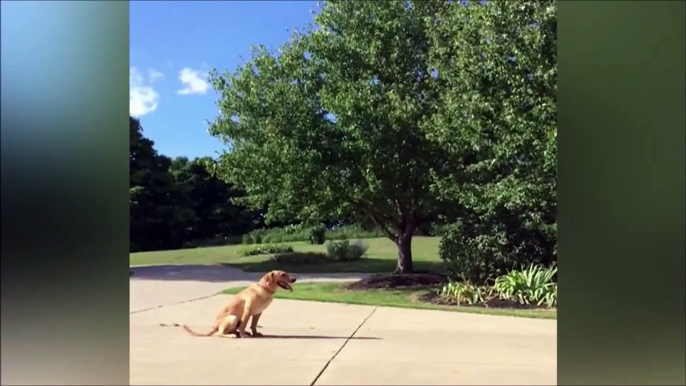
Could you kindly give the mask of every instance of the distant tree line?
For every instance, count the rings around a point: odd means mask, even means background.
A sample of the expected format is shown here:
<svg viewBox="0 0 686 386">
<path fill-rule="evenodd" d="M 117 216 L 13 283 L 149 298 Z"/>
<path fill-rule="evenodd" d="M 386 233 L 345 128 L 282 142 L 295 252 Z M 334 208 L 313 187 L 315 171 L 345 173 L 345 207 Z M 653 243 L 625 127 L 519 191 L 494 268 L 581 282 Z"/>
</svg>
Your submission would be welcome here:
<svg viewBox="0 0 686 386">
<path fill-rule="evenodd" d="M 262 213 L 258 210 L 249 210 L 242 206 L 231 202 L 231 198 L 243 196 L 244 192 L 213 176 L 208 172 L 207 163 L 213 161 L 208 157 L 189 160 L 185 157 L 170 158 L 156 152 L 153 141 L 145 137 L 140 122 L 136 119 L 130 117 L 130 248 L 132 252 L 141 251 L 175 249 L 195 246 L 199 243 L 216 241 L 222 243 L 264 226 Z"/>
</svg>

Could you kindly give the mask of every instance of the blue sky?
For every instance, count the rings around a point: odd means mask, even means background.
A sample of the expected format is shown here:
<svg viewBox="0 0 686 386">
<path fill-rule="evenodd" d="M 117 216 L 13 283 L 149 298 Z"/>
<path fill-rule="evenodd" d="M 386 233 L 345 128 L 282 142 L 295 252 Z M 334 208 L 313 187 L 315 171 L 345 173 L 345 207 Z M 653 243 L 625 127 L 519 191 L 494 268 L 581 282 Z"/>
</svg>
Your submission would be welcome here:
<svg viewBox="0 0 686 386">
<path fill-rule="evenodd" d="M 179 156 L 213 156 L 226 146 L 208 134 L 206 120 L 213 121 L 218 113 L 216 92 L 205 81 L 206 72 L 213 68 L 232 71 L 243 61 L 250 59 L 250 46 L 261 44 L 273 49 L 289 39 L 293 28 L 303 28 L 314 19 L 309 10 L 317 10 L 316 1 L 131 1 L 130 6 L 130 113 L 141 120 L 145 136 L 153 140 L 159 153 L 172 157 Z"/>
</svg>

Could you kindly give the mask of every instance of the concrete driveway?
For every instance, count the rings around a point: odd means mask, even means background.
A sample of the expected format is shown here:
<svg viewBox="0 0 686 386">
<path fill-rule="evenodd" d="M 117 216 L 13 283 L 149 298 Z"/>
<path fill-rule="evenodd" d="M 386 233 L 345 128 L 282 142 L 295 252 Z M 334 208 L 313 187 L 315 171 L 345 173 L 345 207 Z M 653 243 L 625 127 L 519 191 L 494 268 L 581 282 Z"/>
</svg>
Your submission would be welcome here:
<svg viewBox="0 0 686 386">
<path fill-rule="evenodd" d="M 247 283 L 259 276 L 221 267 L 140 267 L 131 279 L 130 351 L 130 382 L 139 385 L 200 385 L 538 385 L 556 385 L 556 321 L 448 312 L 310 302 L 276 299 L 260 320 L 264 337 L 247 339 L 193 338 L 179 328 L 163 327 L 158 324 L 187 324 L 198 330 L 208 330 L 216 312 L 230 297 L 226 295 L 213 295 L 222 289 Z M 356 275 L 297 275 L 303 281 L 355 280 Z"/>
</svg>

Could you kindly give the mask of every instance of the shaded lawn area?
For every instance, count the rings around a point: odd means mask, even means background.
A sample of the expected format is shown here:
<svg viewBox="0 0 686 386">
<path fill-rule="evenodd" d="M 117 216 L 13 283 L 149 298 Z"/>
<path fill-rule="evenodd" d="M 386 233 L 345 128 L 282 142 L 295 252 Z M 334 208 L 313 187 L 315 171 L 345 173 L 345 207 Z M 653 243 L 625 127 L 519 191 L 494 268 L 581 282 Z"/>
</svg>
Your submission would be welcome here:
<svg viewBox="0 0 686 386">
<path fill-rule="evenodd" d="M 352 304 L 406 308 L 440 310 L 446 311 L 501 315 L 548 319 L 556 319 L 558 312 L 551 310 L 507 309 L 460 306 L 439 305 L 421 302 L 417 300 L 421 295 L 429 292 L 431 288 L 394 289 L 376 290 L 349 290 L 345 288 L 346 284 L 334 283 L 304 283 L 294 285 L 294 292 L 278 290 L 275 298 Z M 244 288 L 242 286 L 225 290 L 222 294 L 235 294 Z"/>
<path fill-rule="evenodd" d="M 365 258 L 358 261 L 307 265 L 289 265 L 276 263 L 270 260 L 271 255 L 262 255 L 243 257 L 238 255 L 239 250 L 249 246 L 237 245 L 188 249 L 168 251 L 141 252 L 130 254 L 130 265 L 192 265 L 198 264 L 213 265 L 225 265 L 241 269 L 247 272 L 264 272 L 275 269 L 280 269 L 296 273 L 385 273 L 393 271 L 396 267 L 397 255 L 397 247 L 393 242 L 386 238 L 363 239 L 369 247 Z M 412 246 L 414 267 L 416 271 L 437 272 L 444 272 L 444 265 L 438 255 L 439 237 L 414 237 Z M 326 245 L 313 245 L 303 242 L 281 243 L 292 246 L 297 252 L 326 252 Z"/>
</svg>

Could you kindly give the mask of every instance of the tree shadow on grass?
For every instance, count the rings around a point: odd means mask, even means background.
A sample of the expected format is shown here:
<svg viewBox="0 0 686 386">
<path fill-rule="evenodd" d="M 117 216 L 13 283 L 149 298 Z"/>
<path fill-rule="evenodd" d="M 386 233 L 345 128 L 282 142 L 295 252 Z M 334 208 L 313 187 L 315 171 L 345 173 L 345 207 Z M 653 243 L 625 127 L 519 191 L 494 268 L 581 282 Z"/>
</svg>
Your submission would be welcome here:
<svg viewBox="0 0 686 386">
<path fill-rule="evenodd" d="M 367 273 L 371 274 L 380 273 L 392 273 L 396 268 L 396 260 L 390 259 L 362 258 L 364 259 L 348 262 L 344 262 L 313 264 L 284 264 L 275 262 L 271 260 L 266 260 L 254 262 L 235 262 L 220 263 L 220 265 L 227 267 L 237 268 L 246 272 L 266 272 L 277 269 L 293 273 Z M 414 261 L 414 270 L 418 272 L 437 273 L 446 273 L 446 265 L 441 261 Z"/>
</svg>

